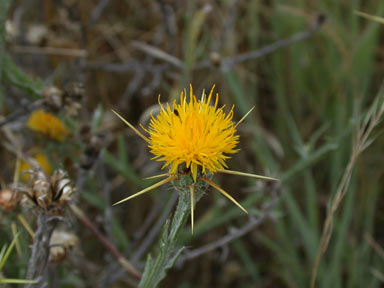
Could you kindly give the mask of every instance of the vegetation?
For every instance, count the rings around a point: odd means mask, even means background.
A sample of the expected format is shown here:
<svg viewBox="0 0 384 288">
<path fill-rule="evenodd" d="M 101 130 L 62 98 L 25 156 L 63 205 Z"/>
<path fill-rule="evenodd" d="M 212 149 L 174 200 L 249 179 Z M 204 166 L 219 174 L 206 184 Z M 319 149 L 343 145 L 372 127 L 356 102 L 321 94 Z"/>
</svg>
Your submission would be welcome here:
<svg viewBox="0 0 384 288">
<path fill-rule="evenodd" d="M 384 232 L 382 163 L 384 99 L 382 53 L 383 49 L 384 3 L 372 0 L 360 1 L 237 1 L 71 1 L 20 1 L 2 0 L 0 5 L 0 158 L 3 162 L 0 171 L 0 231 L 1 263 L 0 284 L 7 279 L 30 279 L 26 287 L 39 287 L 45 282 L 50 287 L 192 287 L 381 287 L 384 282 Z M 191 83 L 197 97 L 215 85 L 226 114 L 234 104 L 233 119 L 235 123 L 255 107 L 237 128 L 240 151 L 225 161 L 232 170 L 278 178 L 279 182 L 216 173 L 213 179 L 248 211 L 248 215 L 208 185 L 201 187 L 207 193 L 196 192 L 193 235 L 189 215 L 191 204 L 188 189 L 180 188 L 180 183 L 154 186 L 161 179 L 145 178 L 160 174 L 163 163 L 154 161 L 146 142 L 120 120 L 112 111 L 116 111 L 143 134 L 148 135 L 138 126 L 148 127 L 152 115 L 159 114 L 158 95 L 163 103 L 180 100 L 180 91 L 188 91 Z M 152 192 L 115 206 L 113 204 L 148 187 L 155 187 Z M 189 187 L 194 179 L 184 179 Z"/>
</svg>

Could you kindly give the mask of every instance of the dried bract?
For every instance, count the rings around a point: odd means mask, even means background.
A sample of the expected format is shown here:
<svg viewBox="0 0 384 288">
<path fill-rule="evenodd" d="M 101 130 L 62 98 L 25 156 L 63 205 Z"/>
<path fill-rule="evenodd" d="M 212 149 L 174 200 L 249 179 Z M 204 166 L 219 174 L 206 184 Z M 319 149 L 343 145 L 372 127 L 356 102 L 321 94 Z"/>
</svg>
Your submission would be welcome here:
<svg viewBox="0 0 384 288">
<path fill-rule="evenodd" d="M 24 185 L 23 190 L 28 200 L 23 202 L 27 205 L 31 205 L 30 201 L 35 206 L 43 209 L 47 211 L 51 214 L 62 214 L 67 203 L 71 201 L 73 193 L 75 189 L 72 185 L 70 180 L 66 172 L 60 169 L 55 170 L 51 177 L 39 169 L 30 170 L 31 178 L 29 186 Z"/>
<path fill-rule="evenodd" d="M 52 263 L 59 263 L 63 261 L 67 257 L 69 252 L 79 243 L 79 238 L 73 233 L 68 231 L 62 230 L 54 230 L 51 237 L 50 242 L 50 247 L 49 262 Z"/>
<path fill-rule="evenodd" d="M 10 211 L 14 209 L 17 205 L 20 199 L 20 194 L 10 189 L 2 189 L 4 190 L 0 190 L 0 209 L 2 209 L 4 211 Z"/>
<path fill-rule="evenodd" d="M 82 83 L 75 82 L 68 86 L 62 90 L 54 86 L 49 87 L 42 91 L 42 95 L 44 98 L 46 107 L 53 111 L 57 113 L 57 112 L 65 110 L 66 114 L 72 116 L 77 116 L 79 111 L 81 108 L 81 102 L 83 98 L 84 92 L 84 88 Z"/>
</svg>

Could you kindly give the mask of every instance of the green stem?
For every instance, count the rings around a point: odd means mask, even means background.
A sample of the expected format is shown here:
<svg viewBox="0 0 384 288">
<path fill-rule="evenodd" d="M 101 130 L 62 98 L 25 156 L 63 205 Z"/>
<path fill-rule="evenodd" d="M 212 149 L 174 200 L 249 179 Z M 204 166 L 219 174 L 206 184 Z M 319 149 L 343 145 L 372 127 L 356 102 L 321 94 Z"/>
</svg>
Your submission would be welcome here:
<svg viewBox="0 0 384 288">
<path fill-rule="evenodd" d="M 177 244 L 180 234 L 181 229 L 185 224 L 190 214 L 190 204 L 191 199 L 189 193 L 190 193 L 187 185 L 175 185 L 176 189 L 178 190 L 179 196 L 177 207 L 172 219 L 168 219 L 164 225 L 161 237 L 159 241 L 159 252 L 154 260 L 150 255 L 148 256 L 145 268 L 139 287 L 142 288 L 150 288 L 157 287 L 161 281 L 165 278 L 167 270 L 171 268 L 184 248 L 177 249 Z M 196 189 L 194 199 L 195 203 L 199 200 L 204 193 L 204 189 Z"/>
</svg>

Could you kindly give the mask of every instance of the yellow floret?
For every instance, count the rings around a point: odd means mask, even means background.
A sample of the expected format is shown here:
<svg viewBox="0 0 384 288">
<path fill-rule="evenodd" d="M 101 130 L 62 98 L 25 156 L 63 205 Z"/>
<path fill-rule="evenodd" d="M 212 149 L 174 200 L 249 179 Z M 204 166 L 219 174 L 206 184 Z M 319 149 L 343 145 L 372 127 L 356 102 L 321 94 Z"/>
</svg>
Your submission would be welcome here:
<svg viewBox="0 0 384 288">
<path fill-rule="evenodd" d="M 218 94 L 216 94 L 215 105 L 210 104 L 213 92 L 213 87 L 208 97 L 204 94 L 200 101 L 193 95 L 192 86 L 188 102 L 183 92 L 181 94 L 179 103 L 173 102 L 172 108 L 167 104 L 166 108 L 161 104 L 161 112 L 156 116 L 152 116 L 148 130 L 149 136 L 149 146 L 157 161 L 165 161 L 163 168 L 170 166 L 172 175 L 177 172 L 179 165 L 185 164 L 185 167 L 190 168 L 193 178 L 196 181 L 198 170 L 200 166 L 202 174 L 207 174 L 208 170 L 212 174 L 219 170 L 227 167 L 225 160 L 230 157 L 226 154 L 232 154 L 238 152 L 235 148 L 239 141 L 239 136 L 235 135 L 236 131 L 236 127 L 232 120 L 233 116 L 233 107 L 228 114 L 224 114 L 223 107 L 218 108 Z"/>
</svg>

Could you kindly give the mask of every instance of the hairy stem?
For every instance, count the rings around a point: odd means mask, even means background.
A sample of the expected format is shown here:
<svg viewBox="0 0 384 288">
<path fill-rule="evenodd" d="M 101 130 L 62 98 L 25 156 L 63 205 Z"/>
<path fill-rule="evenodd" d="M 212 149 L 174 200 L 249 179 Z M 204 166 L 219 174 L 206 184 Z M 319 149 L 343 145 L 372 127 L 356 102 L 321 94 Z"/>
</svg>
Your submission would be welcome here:
<svg viewBox="0 0 384 288">
<path fill-rule="evenodd" d="M 39 280 L 37 284 L 27 284 L 26 286 L 27 288 L 38 287 L 42 287 L 47 266 L 49 257 L 50 247 L 50 240 L 51 236 L 59 221 L 58 217 L 50 217 L 44 213 L 39 213 L 37 220 L 37 229 L 34 236 L 31 257 L 28 266 L 27 279 L 37 279 Z"/>
<path fill-rule="evenodd" d="M 179 195 L 177 207 L 172 219 L 168 219 L 164 226 L 162 234 L 159 243 L 159 251 L 155 259 L 152 259 L 150 255 L 147 260 L 144 272 L 139 287 L 157 287 L 160 282 L 165 278 L 167 270 L 173 266 L 177 258 L 183 249 L 177 249 L 177 242 L 179 238 L 181 229 L 185 224 L 190 214 L 191 203 L 190 190 L 190 185 L 197 185 L 193 183 L 183 183 L 182 185 L 174 183 Z M 194 197 L 193 198 L 195 203 L 199 200 L 204 193 L 206 186 L 203 187 L 195 187 Z"/>
</svg>

